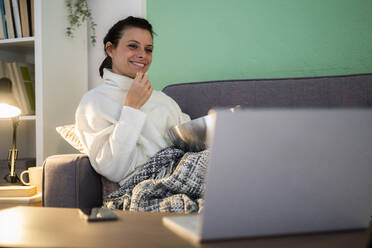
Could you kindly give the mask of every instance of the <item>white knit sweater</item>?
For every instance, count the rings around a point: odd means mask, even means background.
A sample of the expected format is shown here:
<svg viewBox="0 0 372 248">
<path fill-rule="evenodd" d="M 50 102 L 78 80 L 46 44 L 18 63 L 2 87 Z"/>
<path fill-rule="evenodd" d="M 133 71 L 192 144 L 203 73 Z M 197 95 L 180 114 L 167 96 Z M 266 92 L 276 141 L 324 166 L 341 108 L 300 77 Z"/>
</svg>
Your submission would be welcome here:
<svg viewBox="0 0 372 248">
<path fill-rule="evenodd" d="M 152 156 L 162 149 L 171 145 L 167 134 L 168 129 L 173 126 L 184 122 L 190 120 L 189 116 L 183 113 L 175 101 L 163 93 L 154 90 L 150 98 L 143 106 L 140 110 L 124 106 L 129 89 L 134 79 L 113 73 L 105 68 L 103 77 L 104 83 L 97 87 L 89 91 L 84 95 L 76 112 L 76 129 L 80 139 L 88 154 L 91 164 L 98 173 L 115 182 L 120 182 L 134 172 Z"/>
</svg>

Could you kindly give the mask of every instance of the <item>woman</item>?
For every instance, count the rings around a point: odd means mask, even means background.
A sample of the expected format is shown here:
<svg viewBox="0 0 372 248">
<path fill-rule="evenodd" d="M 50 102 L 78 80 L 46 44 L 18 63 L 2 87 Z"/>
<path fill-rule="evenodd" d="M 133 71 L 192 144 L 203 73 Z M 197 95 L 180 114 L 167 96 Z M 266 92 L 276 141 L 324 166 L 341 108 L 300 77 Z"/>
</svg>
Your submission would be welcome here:
<svg viewBox="0 0 372 248">
<path fill-rule="evenodd" d="M 104 39 L 104 45 L 106 57 L 99 70 L 104 82 L 96 88 L 89 91 L 84 95 L 76 112 L 76 127 L 78 135 L 88 154 L 91 164 L 97 172 L 113 182 L 122 182 L 136 171 L 151 157 L 161 150 L 171 145 L 167 132 L 169 128 L 189 120 L 189 116 L 182 112 L 176 102 L 161 92 L 153 90 L 146 73 L 152 63 L 153 39 L 153 32 L 151 24 L 145 19 L 133 17 L 129 17 L 116 23 L 109 31 Z"/>
</svg>

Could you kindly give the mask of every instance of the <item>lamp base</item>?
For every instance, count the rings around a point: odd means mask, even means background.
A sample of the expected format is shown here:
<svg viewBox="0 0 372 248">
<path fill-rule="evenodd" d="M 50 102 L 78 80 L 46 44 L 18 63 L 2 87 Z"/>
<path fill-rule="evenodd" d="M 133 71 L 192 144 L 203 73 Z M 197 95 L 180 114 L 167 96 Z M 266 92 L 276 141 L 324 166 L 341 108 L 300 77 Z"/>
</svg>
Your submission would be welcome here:
<svg viewBox="0 0 372 248">
<path fill-rule="evenodd" d="M 17 185 L 22 186 L 24 185 L 20 182 L 13 183 L 7 182 L 0 182 L 0 186 L 14 186 Z"/>
<path fill-rule="evenodd" d="M 15 183 L 19 181 L 20 180 L 16 180 L 18 179 L 17 175 L 13 176 L 9 176 L 10 180 L 10 183 Z"/>
<path fill-rule="evenodd" d="M 14 176 L 12 176 L 9 174 L 7 174 L 4 178 L 5 182 L 4 183 L 8 185 L 23 185 L 20 181 L 18 176 L 17 175 L 16 173 Z"/>
</svg>

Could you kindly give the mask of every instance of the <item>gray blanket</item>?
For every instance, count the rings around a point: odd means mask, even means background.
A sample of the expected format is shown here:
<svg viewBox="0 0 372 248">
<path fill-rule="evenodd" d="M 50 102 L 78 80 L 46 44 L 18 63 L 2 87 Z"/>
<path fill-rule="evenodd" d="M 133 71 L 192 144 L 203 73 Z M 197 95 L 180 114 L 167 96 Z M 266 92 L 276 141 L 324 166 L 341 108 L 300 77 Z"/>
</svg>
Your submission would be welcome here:
<svg viewBox="0 0 372 248">
<path fill-rule="evenodd" d="M 181 150 L 170 147 L 159 152 L 154 156 L 138 171 L 124 182 L 120 188 L 107 196 L 104 200 L 104 206 L 113 209 L 119 209 L 133 211 L 172 212 L 182 212 L 186 213 L 199 212 L 202 210 L 202 200 L 205 190 L 205 178 L 209 152 L 208 150 L 196 153 L 190 152 L 185 153 Z"/>
</svg>

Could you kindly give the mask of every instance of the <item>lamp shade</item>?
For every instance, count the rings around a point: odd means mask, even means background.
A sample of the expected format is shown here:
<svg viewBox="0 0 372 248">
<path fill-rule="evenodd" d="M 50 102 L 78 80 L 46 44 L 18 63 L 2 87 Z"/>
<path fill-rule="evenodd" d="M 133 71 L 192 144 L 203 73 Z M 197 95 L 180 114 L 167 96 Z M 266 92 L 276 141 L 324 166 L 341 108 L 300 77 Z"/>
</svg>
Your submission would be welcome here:
<svg viewBox="0 0 372 248">
<path fill-rule="evenodd" d="M 7 104 L 0 103 L 0 119 L 9 118 L 11 118 L 19 116 L 21 114 L 21 110 L 17 107 Z"/>
</svg>

